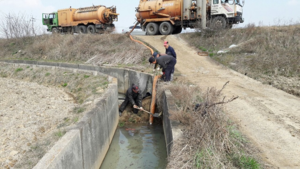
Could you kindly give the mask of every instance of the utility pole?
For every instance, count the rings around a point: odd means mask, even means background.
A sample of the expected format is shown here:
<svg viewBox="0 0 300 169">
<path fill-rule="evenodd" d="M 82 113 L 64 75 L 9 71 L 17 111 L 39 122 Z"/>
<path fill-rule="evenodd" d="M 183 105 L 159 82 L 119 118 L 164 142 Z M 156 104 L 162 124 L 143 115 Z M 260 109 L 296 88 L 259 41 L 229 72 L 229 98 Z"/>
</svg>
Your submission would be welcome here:
<svg viewBox="0 0 300 169">
<path fill-rule="evenodd" d="M 201 13 L 202 17 L 201 15 L 202 25 L 202 29 L 206 29 L 206 8 L 207 10 L 206 5 L 206 0 L 202 0 L 202 15 Z"/>
<path fill-rule="evenodd" d="M 30 21 L 31 21 L 32 25 L 32 32 L 34 35 L 35 36 L 36 36 L 34 26 L 35 18 L 32 17 Z"/>
</svg>

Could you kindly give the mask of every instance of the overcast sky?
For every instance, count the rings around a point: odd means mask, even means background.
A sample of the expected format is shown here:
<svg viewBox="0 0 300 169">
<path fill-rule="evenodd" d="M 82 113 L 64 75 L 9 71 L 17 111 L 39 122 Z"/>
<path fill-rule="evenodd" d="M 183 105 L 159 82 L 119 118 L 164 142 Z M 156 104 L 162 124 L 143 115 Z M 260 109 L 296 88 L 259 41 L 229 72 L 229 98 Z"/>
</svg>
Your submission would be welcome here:
<svg viewBox="0 0 300 169">
<path fill-rule="evenodd" d="M 135 20 L 135 7 L 137 7 L 139 3 L 139 0 L 72 0 L 0 0 L 0 19 L 9 13 L 17 14 L 19 13 L 27 15 L 29 17 L 33 16 L 36 20 L 36 24 L 42 25 L 42 13 L 54 12 L 60 9 L 68 8 L 72 5 L 72 8 L 86 7 L 94 5 L 101 5 L 110 6 L 115 5 L 119 14 L 119 21 L 115 23 L 116 27 L 121 30 L 130 26 L 134 24 Z M 263 24 L 264 25 L 273 25 L 293 22 L 294 23 L 300 23 L 300 0 L 245 0 L 244 15 L 245 23 L 239 25 L 242 26 L 246 25 L 250 23 L 254 23 L 257 25 Z"/>
</svg>

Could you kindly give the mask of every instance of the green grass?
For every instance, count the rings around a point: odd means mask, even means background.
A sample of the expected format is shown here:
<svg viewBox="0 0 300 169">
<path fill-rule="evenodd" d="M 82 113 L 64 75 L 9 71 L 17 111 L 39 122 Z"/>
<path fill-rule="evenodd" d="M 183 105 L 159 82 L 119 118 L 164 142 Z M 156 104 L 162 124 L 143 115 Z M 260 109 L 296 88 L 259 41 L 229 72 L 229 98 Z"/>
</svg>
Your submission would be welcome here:
<svg viewBox="0 0 300 169">
<path fill-rule="evenodd" d="M 119 127 L 124 127 L 125 125 L 125 123 L 123 122 L 119 122 Z"/>
<path fill-rule="evenodd" d="M 74 113 L 79 114 L 85 111 L 87 109 L 83 107 L 75 107 L 73 110 Z"/>
<path fill-rule="evenodd" d="M 200 46 L 199 49 L 205 52 L 207 51 L 207 49 L 203 47 Z"/>
<path fill-rule="evenodd" d="M 61 87 L 65 87 L 69 84 L 65 83 L 61 85 L 63 86 Z"/>
<path fill-rule="evenodd" d="M 242 157 L 237 157 L 233 158 L 233 159 L 235 166 L 241 169 L 259 169 L 261 168 L 259 164 L 254 158 L 245 156 L 245 155 L 240 156 Z"/>
<path fill-rule="evenodd" d="M 46 73 L 45 76 L 49 76 L 50 74 L 51 73 Z"/>
<path fill-rule="evenodd" d="M 54 133 L 55 136 L 60 138 L 61 137 L 67 132 L 63 131 L 59 130 L 59 131 Z"/>
<path fill-rule="evenodd" d="M 14 71 L 17 72 L 23 71 L 23 68 L 18 68 Z"/>
<path fill-rule="evenodd" d="M 84 78 L 89 78 L 91 76 L 87 75 L 84 75 Z"/>
<path fill-rule="evenodd" d="M 79 119 L 79 117 L 74 117 L 73 120 L 74 123 L 77 123 Z"/>
<path fill-rule="evenodd" d="M 238 141 L 243 143 L 247 142 L 245 138 L 244 138 L 240 132 L 240 131 L 237 130 L 234 126 L 230 126 L 229 128 L 230 136 L 231 137 L 234 139 L 238 140 Z"/>
</svg>

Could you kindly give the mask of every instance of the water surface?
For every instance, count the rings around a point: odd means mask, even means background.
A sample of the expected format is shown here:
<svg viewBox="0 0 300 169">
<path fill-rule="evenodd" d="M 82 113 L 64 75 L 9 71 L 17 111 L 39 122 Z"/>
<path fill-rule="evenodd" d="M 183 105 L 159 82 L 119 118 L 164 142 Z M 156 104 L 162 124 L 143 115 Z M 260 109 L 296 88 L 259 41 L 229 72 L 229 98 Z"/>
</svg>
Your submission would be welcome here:
<svg viewBox="0 0 300 169">
<path fill-rule="evenodd" d="M 165 169 L 167 162 L 167 157 L 166 148 L 163 131 L 162 125 L 158 125 L 156 124 L 152 126 L 148 125 L 128 125 L 122 128 L 118 128 L 115 133 L 114 137 L 109 150 L 104 160 L 100 169 Z"/>
</svg>

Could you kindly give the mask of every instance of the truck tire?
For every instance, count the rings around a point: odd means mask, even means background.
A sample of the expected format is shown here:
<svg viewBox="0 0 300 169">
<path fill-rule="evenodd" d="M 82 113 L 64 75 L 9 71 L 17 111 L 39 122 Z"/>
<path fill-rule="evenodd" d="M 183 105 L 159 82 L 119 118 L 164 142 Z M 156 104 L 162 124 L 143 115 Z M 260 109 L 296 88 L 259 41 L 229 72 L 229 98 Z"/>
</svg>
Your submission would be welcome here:
<svg viewBox="0 0 300 169">
<path fill-rule="evenodd" d="M 226 28 L 228 29 L 232 29 L 233 25 L 234 24 L 228 24 Z"/>
<path fill-rule="evenodd" d="M 167 35 L 172 34 L 174 29 L 172 24 L 169 22 L 164 22 L 160 24 L 159 29 L 159 30 L 162 35 Z"/>
<path fill-rule="evenodd" d="M 147 36 L 148 35 L 156 35 L 158 32 L 158 25 L 156 23 L 150 22 L 146 27 Z"/>
<path fill-rule="evenodd" d="M 58 34 L 59 32 L 60 31 L 56 28 L 52 28 L 52 34 Z"/>
<path fill-rule="evenodd" d="M 87 28 L 87 33 L 90 34 L 95 34 L 96 33 L 95 26 L 93 25 L 89 25 Z"/>
<path fill-rule="evenodd" d="M 80 34 L 84 34 L 87 33 L 87 29 L 86 26 L 82 25 L 78 27 L 79 31 Z"/>
<path fill-rule="evenodd" d="M 176 26 L 173 32 L 173 34 L 178 34 L 182 32 L 182 27 L 180 26 Z"/>
<path fill-rule="evenodd" d="M 215 29 L 225 29 L 227 25 L 227 23 L 224 17 L 220 16 L 216 17 L 215 17 L 212 22 L 212 28 Z"/>
</svg>

